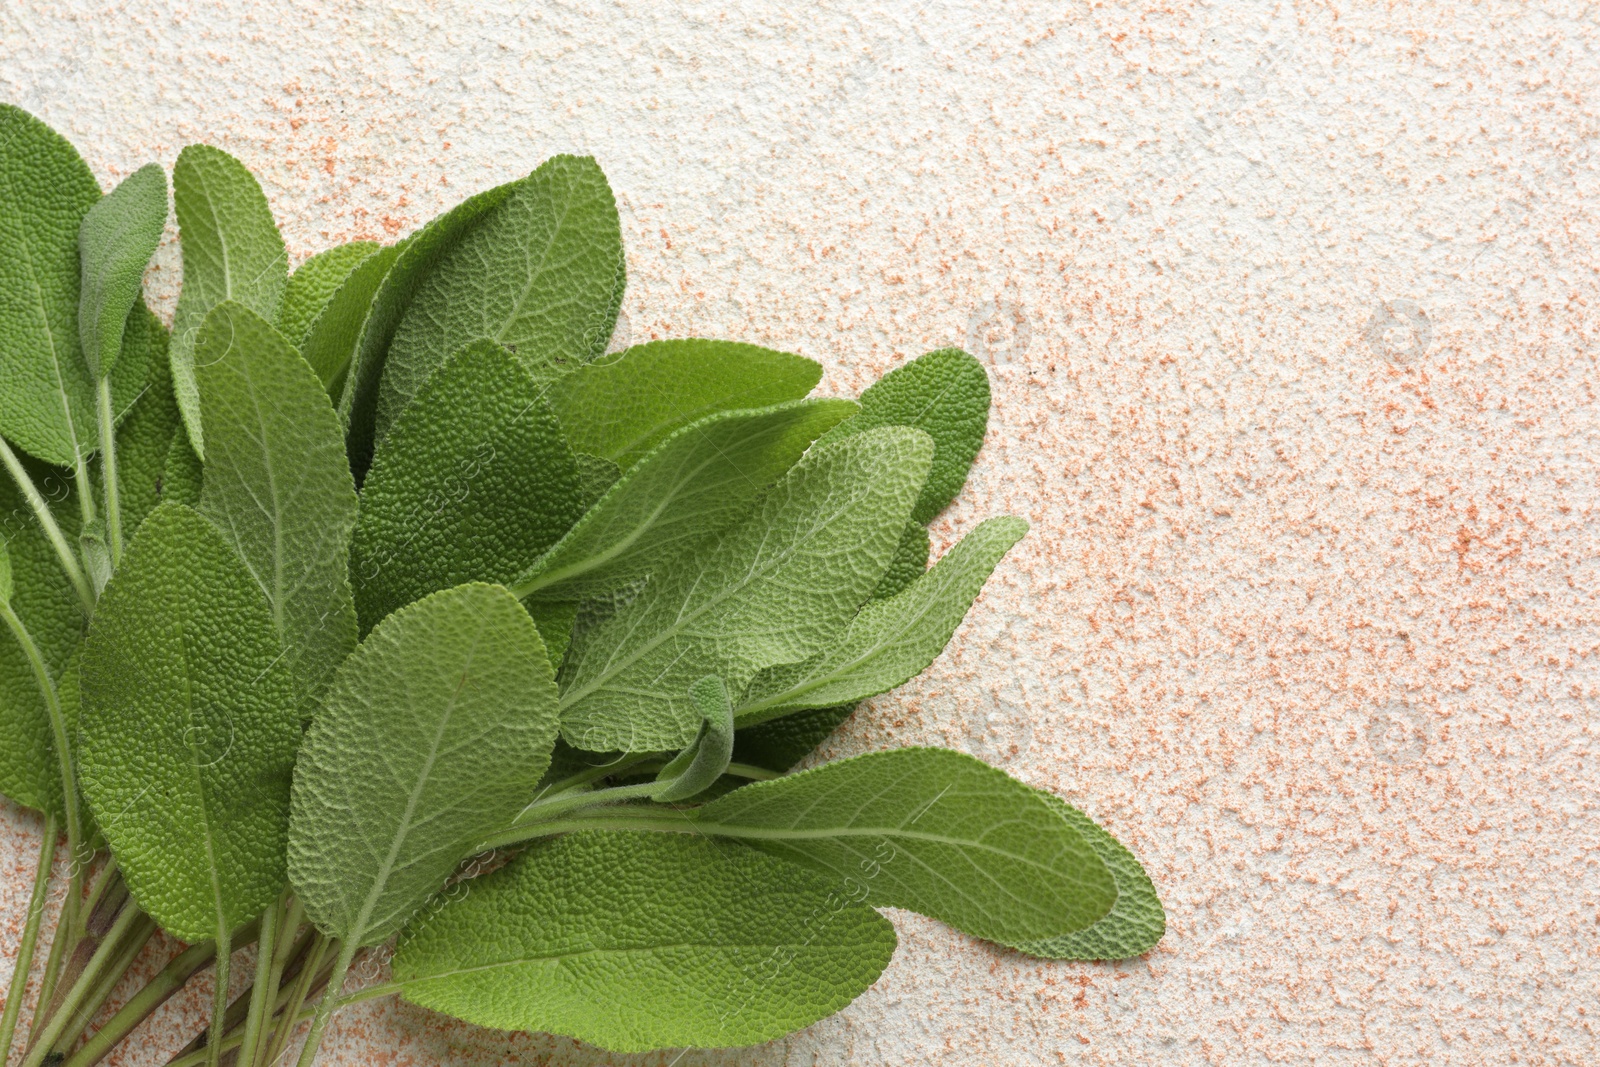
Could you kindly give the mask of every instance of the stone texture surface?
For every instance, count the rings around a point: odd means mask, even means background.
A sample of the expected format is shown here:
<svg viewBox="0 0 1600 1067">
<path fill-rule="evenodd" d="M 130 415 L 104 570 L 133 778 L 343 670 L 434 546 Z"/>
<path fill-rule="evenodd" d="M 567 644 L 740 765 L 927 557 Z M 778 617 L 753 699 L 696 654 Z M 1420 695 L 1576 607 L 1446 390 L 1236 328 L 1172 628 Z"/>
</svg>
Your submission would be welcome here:
<svg viewBox="0 0 1600 1067">
<path fill-rule="evenodd" d="M 1034 962 L 897 914 L 903 947 L 878 985 L 843 1014 L 765 1049 L 618 1059 L 556 1040 L 488 1033 L 378 1001 L 339 1018 L 320 1062 L 331 1064 L 1237 1064 L 1600 1063 L 1600 776 L 1596 768 L 1600 425 L 1597 403 L 1600 25 L 1576 0 L 1427 4 L 687 3 L 412 0 L 398 4 L 19 1 L 0 14 L 0 97 L 33 110 L 74 139 L 106 185 L 197 140 L 233 151 L 262 176 L 296 262 L 337 240 L 397 238 L 439 210 L 560 150 L 594 153 L 617 189 L 629 253 L 628 337 L 714 335 L 791 348 L 825 363 L 825 391 L 852 392 L 921 350 L 962 343 L 993 365 L 993 429 L 964 496 L 934 527 L 938 551 L 988 513 L 1018 512 L 1035 526 L 929 674 L 860 713 L 831 744 L 835 752 L 934 741 L 972 750 L 1084 807 L 1143 856 L 1171 911 L 1168 937 L 1147 959 L 1104 965 Z M 9 962 L 20 926 L 39 823 L 8 805 L 0 816 L 0 948 Z M 204 985 L 162 1016 L 121 1064 L 155 1064 L 185 1039 Z M 169 316 L 179 262 L 169 239 L 149 284 Z"/>
</svg>

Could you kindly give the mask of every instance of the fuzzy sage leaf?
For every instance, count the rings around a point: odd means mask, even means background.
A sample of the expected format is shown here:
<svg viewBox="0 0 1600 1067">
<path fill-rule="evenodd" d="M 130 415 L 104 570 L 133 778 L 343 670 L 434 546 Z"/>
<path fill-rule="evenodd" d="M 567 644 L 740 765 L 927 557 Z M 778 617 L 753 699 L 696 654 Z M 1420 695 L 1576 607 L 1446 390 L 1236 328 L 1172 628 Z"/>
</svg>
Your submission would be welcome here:
<svg viewBox="0 0 1600 1067">
<path fill-rule="evenodd" d="M 383 375 L 377 411 L 376 438 L 379 442 L 432 373 L 464 342 L 481 337 L 508 346 L 536 378 L 546 381 L 565 366 L 576 366 L 604 352 L 615 322 L 625 279 L 619 222 L 614 198 L 605 177 L 592 158 L 558 155 L 546 161 L 512 190 L 511 195 L 443 257 L 418 290 L 395 333 Z"/>
<path fill-rule="evenodd" d="M 511 586 L 520 595 L 536 594 L 542 599 L 575 599 L 607 593 L 651 573 L 692 546 L 716 534 L 744 514 L 774 479 L 794 464 L 814 440 L 856 409 L 846 400 L 794 401 L 766 409 L 718 413 L 678 430 L 637 463 L 589 509 L 567 535 Z"/>
<path fill-rule="evenodd" d="M 1082 812 L 1052 794 L 1039 789 L 1038 794 L 1074 828 L 1095 851 L 1115 880 L 1118 898 L 1110 911 L 1090 926 L 1079 931 L 1045 940 L 1012 945 L 1028 954 L 1045 958 L 1091 960 L 1126 959 L 1146 953 L 1159 942 L 1165 931 L 1165 914 L 1151 879 L 1132 852 Z"/>
<path fill-rule="evenodd" d="M 78 324 L 80 285 L 78 234 L 82 217 L 101 196 L 97 182 L 74 148 L 49 127 L 21 109 L 0 104 L 0 129 L 7 131 L 0 152 L 0 433 L 35 457 L 70 469 L 97 448 L 94 382 L 81 353 Z"/>
<path fill-rule="evenodd" d="M 345 455 L 341 427 L 321 382 L 277 330 L 242 304 L 224 300 L 207 315 L 195 353 L 196 376 L 203 414 L 215 427 L 209 432 L 199 510 L 215 523 L 244 562 L 268 599 L 284 654 L 284 666 L 301 691 L 307 717 L 315 697 L 356 643 L 356 616 L 347 574 L 350 537 L 356 521 L 357 500 Z"/>
<path fill-rule="evenodd" d="M 594 751 L 678 750 L 692 742 L 702 720 L 686 692 L 704 674 L 717 673 L 733 691 L 740 691 L 762 667 L 805 659 L 829 645 L 883 576 L 932 459 L 933 442 L 918 430 L 889 426 L 814 449 L 784 475 L 754 511 L 711 546 L 684 557 L 657 575 L 637 598 L 603 622 L 575 635 L 562 669 L 563 736 L 572 745 Z"/>
<path fill-rule="evenodd" d="M 1038 792 L 970 756 L 941 749 L 911 748 L 856 756 L 775 780 L 748 785 L 693 811 L 692 828 L 698 832 L 736 838 L 748 845 L 843 878 L 852 876 L 866 883 L 866 900 L 874 905 L 902 907 L 936 918 L 972 935 L 1012 943 L 1067 934 L 1090 926 L 1109 911 L 1117 898 L 1116 884 L 1095 850 Z"/>
<path fill-rule="evenodd" d="M 873 984 L 892 954 L 897 940 L 889 922 L 824 877 L 761 853 L 688 836 L 587 831 L 536 844 L 506 868 L 472 882 L 468 891 L 421 914 L 401 938 L 392 970 L 406 1000 L 485 1026 L 565 1034 L 618 1053 L 679 1046 L 730 1047 L 769 1041 L 838 1011 Z"/>
<path fill-rule="evenodd" d="M 288 277 L 277 322 L 279 330 L 290 344 L 302 349 L 306 332 L 331 298 L 360 264 L 379 250 L 380 246 L 372 241 L 353 241 L 326 249 L 305 261 Z"/>
<path fill-rule="evenodd" d="M 81 269 L 81 293 L 78 311 L 80 343 L 92 377 L 98 379 L 110 374 L 122 347 L 124 326 L 140 294 L 144 271 L 159 243 L 168 214 L 166 177 L 159 165 L 150 164 L 138 170 L 90 208 L 80 224 L 78 239 Z"/>
<path fill-rule="evenodd" d="M 834 430 L 834 436 L 845 436 L 888 425 L 914 426 L 930 434 L 937 445 L 935 460 L 913 514 L 914 521 L 925 524 L 947 506 L 961 488 L 984 439 L 990 403 L 990 387 L 986 371 L 978 361 L 960 349 L 931 351 L 890 372 L 860 395 L 861 414 Z"/>
<path fill-rule="evenodd" d="M 821 378 L 822 366 L 810 359 L 749 344 L 707 339 L 673 339 L 645 343 L 571 371 L 551 383 L 549 399 L 575 450 L 610 459 L 626 470 L 676 430 L 718 412 L 768 407 L 807 396 Z"/>
<path fill-rule="evenodd" d="M 280 664 L 280 648 L 269 605 L 259 586 L 219 532 L 201 515 L 181 505 L 163 504 L 145 520 L 98 605 L 81 660 L 81 784 L 136 901 L 171 934 L 187 942 L 217 937 L 260 913 L 283 887 L 290 776 L 301 728 L 293 686 Z"/>
<path fill-rule="evenodd" d="M 361 512 L 353 542 L 351 570 L 363 630 L 389 613 L 433 591 L 472 581 L 509 582 L 562 536 L 581 513 L 581 495 L 575 461 L 532 376 L 513 355 L 489 341 L 470 343 L 439 369 L 381 445 L 363 488 Z"/>
<path fill-rule="evenodd" d="M 544 646 L 529 616 L 503 588 L 467 585 L 432 595 L 384 619 L 340 669 L 306 736 L 295 773 L 289 840 L 289 874 L 309 916 L 326 933 L 354 946 L 378 943 L 398 929 L 446 879 L 477 841 L 515 816 L 528 800 L 548 761 L 557 731 L 555 686 Z"/>
<path fill-rule="evenodd" d="M 696 741 L 662 769 L 657 778 L 663 785 L 650 798 L 661 803 L 672 803 L 693 797 L 710 787 L 727 769 L 731 759 L 734 737 L 733 710 L 726 687 L 719 677 L 709 674 L 689 688 L 689 698 L 701 714 L 702 722 Z"/>
<path fill-rule="evenodd" d="M 1005 553 L 1028 531 L 1027 522 L 1013 517 L 998 517 L 984 521 L 930 570 L 893 598 L 869 601 L 852 621 L 845 635 L 826 652 L 808 661 L 776 667 L 758 678 L 736 712 L 740 725 L 749 725 L 795 711 L 855 702 L 899 686 L 921 672 L 942 652 L 984 583 Z"/>
<path fill-rule="evenodd" d="M 287 261 L 284 244 L 259 183 L 238 160 L 217 148 L 191 144 L 181 151 L 173 171 L 174 204 L 180 229 L 183 258 L 183 284 L 175 314 L 170 351 L 173 386 L 195 454 L 205 458 L 200 399 L 194 371 L 194 351 L 203 322 L 212 308 L 226 300 L 238 302 L 268 322 L 276 322 L 287 281 Z"/>
</svg>

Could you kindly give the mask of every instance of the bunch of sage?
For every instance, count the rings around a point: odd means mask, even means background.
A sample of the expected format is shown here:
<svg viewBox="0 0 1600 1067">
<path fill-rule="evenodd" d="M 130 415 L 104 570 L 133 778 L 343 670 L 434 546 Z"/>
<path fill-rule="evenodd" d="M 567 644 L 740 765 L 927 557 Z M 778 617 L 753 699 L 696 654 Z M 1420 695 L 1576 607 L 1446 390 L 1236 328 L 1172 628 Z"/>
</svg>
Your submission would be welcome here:
<svg viewBox="0 0 1600 1067">
<path fill-rule="evenodd" d="M 557 155 L 524 178 L 475 195 L 392 246 L 350 242 L 312 257 L 292 273 L 267 200 L 246 167 L 214 147 L 185 147 L 171 173 L 184 276 L 171 334 L 142 301 L 143 275 L 170 218 L 167 174 L 152 163 L 104 194 L 76 150 L 32 115 L 0 109 L 0 457 L 8 471 L 0 514 L 0 792 L 45 816 L 38 874 L 0 1030 L 0 1050 L 12 1049 L 61 831 L 70 875 L 21 1063 L 93 1065 L 197 974 L 213 974 L 212 1022 L 172 1063 L 276 1064 L 304 1032 L 300 1064 L 311 1064 L 332 1012 L 387 993 L 483 1026 L 564 1034 L 616 1051 L 766 1042 L 838 1011 L 875 982 L 897 943 L 881 907 L 906 908 L 1038 957 L 1102 960 L 1144 953 L 1164 932 L 1163 911 L 1139 862 L 1083 813 L 965 754 L 927 747 L 880 751 L 794 770 L 861 702 L 902 685 L 934 661 L 1027 523 L 1007 516 L 982 521 L 930 568 L 928 524 L 958 495 L 986 433 L 991 390 L 983 366 L 957 349 L 934 351 L 891 372 L 855 400 L 811 397 L 823 370 L 814 360 L 746 344 L 687 338 L 609 350 L 626 276 L 616 203 L 594 160 Z M 90 1026 L 159 927 L 188 945 L 96 1027 Z M 353 963 L 392 956 L 388 980 L 347 990 Z M 229 999 L 232 954 L 255 945 L 248 989 Z"/>
</svg>

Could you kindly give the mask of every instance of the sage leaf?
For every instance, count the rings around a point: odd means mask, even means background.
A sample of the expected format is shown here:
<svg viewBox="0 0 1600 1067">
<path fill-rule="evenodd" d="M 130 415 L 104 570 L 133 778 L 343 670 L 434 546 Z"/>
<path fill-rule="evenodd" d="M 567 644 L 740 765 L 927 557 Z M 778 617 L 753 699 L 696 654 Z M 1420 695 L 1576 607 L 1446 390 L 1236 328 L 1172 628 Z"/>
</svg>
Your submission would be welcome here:
<svg viewBox="0 0 1600 1067">
<path fill-rule="evenodd" d="M 1011 944 L 1084 930 L 1109 912 L 1117 897 L 1116 883 L 1092 846 L 1037 791 L 970 756 L 943 749 L 909 748 L 861 755 L 737 790 L 692 811 L 690 830 L 737 839 L 753 847 L 861 885 L 862 899 L 875 906 L 901 907 L 935 918 L 974 936 Z"/>
<path fill-rule="evenodd" d="M 546 768 L 557 731 L 556 692 L 547 654 L 533 622 L 515 599 L 500 587 L 472 584 L 436 593 L 391 615 L 376 627 L 339 670 L 305 738 L 295 772 L 289 842 L 289 869 L 293 885 L 311 920 L 325 933 L 349 944 L 375 945 L 397 930 L 446 880 L 479 840 L 516 817 Z"/>
<path fill-rule="evenodd" d="M 1150 877 L 1134 855 L 1092 819 L 1053 794 L 1040 790 L 1041 797 L 1087 841 L 1113 876 L 1117 890 L 1116 902 L 1107 914 L 1085 929 L 1047 940 L 1012 945 L 1031 955 L 1053 959 L 1106 960 L 1125 959 L 1145 954 L 1159 942 L 1165 931 L 1165 913 Z"/>
<path fill-rule="evenodd" d="M 201 499 L 203 482 L 203 464 L 195 454 L 185 433 L 176 433 L 171 443 L 162 474 L 161 501 L 197 507 Z"/>
<path fill-rule="evenodd" d="M 829 646 L 882 577 L 927 471 L 934 447 L 925 433 L 902 427 L 889 427 L 850 437 L 812 450 L 784 475 L 751 514 L 712 544 L 661 570 L 632 602 L 592 628 L 576 632 L 562 669 L 563 737 L 574 746 L 594 751 L 677 751 L 693 741 L 701 715 L 687 696 L 689 685 L 710 672 L 719 675 L 733 692 L 741 692 L 758 670 L 770 665 L 803 660 Z"/>
<path fill-rule="evenodd" d="M 616 1053 L 681 1046 L 730 1047 L 769 1041 L 837 1012 L 874 983 L 897 943 L 891 923 L 809 871 L 752 851 L 678 835 L 584 832 L 537 843 L 501 870 L 463 885 L 465 892 L 428 910 L 402 935 L 392 966 L 406 1000 L 484 1026 L 565 1034 Z"/>
<path fill-rule="evenodd" d="M 258 915 L 282 891 L 290 778 L 301 727 L 291 680 L 280 664 L 280 649 L 268 603 L 243 563 L 211 523 L 183 505 L 162 504 L 145 520 L 99 601 L 82 656 L 80 741 L 81 785 L 132 894 L 143 909 L 174 937 L 191 942 L 216 937 Z"/>
<path fill-rule="evenodd" d="M 754 765 L 778 772 L 787 772 L 826 741 L 855 711 L 856 703 L 794 713 L 736 730 L 733 761 Z"/>
<path fill-rule="evenodd" d="M 307 329 L 357 266 L 380 249 L 380 244 L 368 241 L 353 241 L 331 247 L 313 256 L 302 264 L 288 277 L 277 321 L 278 330 L 294 347 L 301 348 Z"/>
<path fill-rule="evenodd" d="M 512 182 L 478 193 L 431 221 L 399 243 L 399 251 L 383 275 L 364 316 L 337 407 L 345 423 L 352 468 L 360 479 L 371 462 L 375 440 L 374 432 L 380 382 L 384 375 L 390 346 L 403 315 L 438 263 L 488 214 L 508 197 L 518 183 Z M 368 268 L 361 268 L 349 281 L 353 284 Z"/>
<path fill-rule="evenodd" d="M 563 538 L 510 586 L 520 597 L 537 593 L 541 599 L 579 599 L 609 592 L 642 577 L 742 517 L 773 480 L 794 464 L 816 438 L 855 411 L 847 400 L 798 401 L 760 410 L 719 413 L 680 429 L 630 469 Z"/>
<path fill-rule="evenodd" d="M 937 447 L 934 463 L 912 519 L 925 524 L 945 508 L 960 490 L 985 436 L 990 402 L 990 386 L 983 365 L 962 350 L 952 348 L 930 352 L 890 372 L 860 395 L 861 414 L 834 430 L 835 435 L 844 436 L 888 425 L 913 426 L 931 434 Z"/>
<path fill-rule="evenodd" d="M 621 470 L 617 464 L 604 458 L 574 451 L 574 457 L 578 471 L 583 508 L 586 512 L 621 478 Z"/>
<path fill-rule="evenodd" d="M 324 303 L 306 328 L 300 342 L 301 353 L 335 400 L 343 395 L 348 373 L 375 297 L 393 265 L 406 247 L 403 243 L 379 249 L 356 265 Z"/>
<path fill-rule="evenodd" d="M 144 372 L 142 387 L 128 411 L 119 419 L 115 441 L 122 526 L 129 538 L 159 501 L 162 474 L 174 434 L 181 430 L 181 421 L 173 394 L 168 363 L 168 331 L 142 301 L 137 302 L 127 318 L 116 377 L 121 378 L 141 366 Z M 92 469 L 97 482 L 103 476 L 98 459 Z"/>
<path fill-rule="evenodd" d="M 287 260 L 284 244 L 265 196 L 255 178 L 235 157 L 207 145 L 188 145 L 180 152 L 173 171 L 174 204 L 180 231 L 183 265 L 183 282 L 175 314 L 170 351 L 173 386 L 195 455 L 205 459 L 200 400 L 194 372 L 194 351 L 203 322 L 213 307 L 226 300 L 238 302 L 270 323 L 277 319 L 287 281 Z"/>
<path fill-rule="evenodd" d="M 59 679 L 78 646 L 85 627 L 84 609 L 59 565 L 55 553 L 23 497 L 8 475 L 0 478 L 0 537 L 9 575 L 5 597 L 37 647 L 52 678 Z M 48 708 L 25 651 L 7 627 L 0 627 L 0 793 L 22 806 L 64 817 L 62 787 Z M 76 537 L 76 508 L 57 507 L 65 535 Z M 42 482 L 42 470 L 35 474 L 35 482 Z"/>
<path fill-rule="evenodd" d="M 823 367 L 810 359 L 749 344 L 705 339 L 660 340 L 630 347 L 618 355 L 581 366 L 551 383 L 549 399 L 575 450 L 610 459 L 626 470 L 672 433 L 717 412 L 768 407 L 807 396 L 820 380 Z"/>
<path fill-rule="evenodd" d="M 418 290 L 395 333 L 380 388 L 375 437 L 378 442 L 432 373 L 465 341 L 484 337 L 509 347 L 536 378 L 548 379 L 563 365 L 575 366 L 603 353 L 615 324 L 625 276 L 619 221 L 613 195 L 603 173 L 592 158 L 556 155 L 539 166 L 487 217 L 443 257 Z"/>
<path fill-rule="evenodd" d="M 272 608 L 273 623 L 284 651 L 284 666 L 302 694 L 304 712 L 356 644 L 356 617 L 348 576 L 349 546 L 357 515 L 357 497 L 344 451 L 342 428 L 322 384 L 292 346 L 271 325 L 239 303 L 224 300 L 207 315 L 196 350 L 196 373 L 203 414 L 210 428 L 199 510 L 217 526 L 251 572 Z"/>
<path fill-rule="evenodd" d="M 472 581 L 508 582 L 553 545 L 580 515 L 581 496 L 576 463 L 533 378 L 515 356 L 490 341 L 469 343 L 437 372 L 380 446 L 362 492 L 362 506 L 352 548 L 352 570 L 363 631 L 396 609 L 431 592 Z"/>
<path fill-rule="evenodd" d="M 0 433 L 36 458 L 71 469 L 98 447 L 94 385 L 81 353 L 78 326 L 79 285 L 78 234 L 81 218 L 100 197 L 99 186 L 74 147 L 38 119 L 11 104 L 0 106 L 0 275 Z"/>
<path fill-rule="evenodd" d="M 553 670 L 558 670 L 571 639 L 578 610 L 578 604 L 574 602 L 525 602 L 524 606 L 536 624 L 546 648 Z"/>
<path fill-rule="evenodd" d="M 78 318 L 80 344 L 92 378 L 97 380 L 110 374 L 122 349 L 124 326 L 141 291 L 144 271 L 159 244 L 168 216 L 167 184 L 160 165 L 150 164 L 139 169 L 91 207 L 81 220 L 78 238 L 81 269 L 81 285 Z"/>
<path fill-rule="evenodd" d="M 661 770 L 657 779 L 663 784 L 659 790 L 651 794 L 651 799 L 661 803 L 673 803 L 694 797 L 713 785 L 726 771 L 731 760 L 734 737 L 732 705 L 724 683 L 716 675 L 707 675 L 690 687 L 689 696 L 701 714 L 702 726 L 695 742 Z"/>
<path fill-rule="evenodd" d="M 887 599 L 902 591 L 926 571 L 931 545 L 927 528 L 920 523 L 914 521 L 908 523 L 891 562 L 878 586 L 874 589 L 871 599 Z"/>
<path fill-rule="evenodd" d="M 735 712 L 743 726 L 803 709 L 855 702 L 899 686 L 923 671 L 942 652 L 1000 558 L 1026 533 L 1029 524 L 1015 517 L 995 517 L 980 524 L 933 568 L 895 597 L 867 602 L 840 641 L 811 661 L 778 667 L 758 679 Z"/>
</svg>

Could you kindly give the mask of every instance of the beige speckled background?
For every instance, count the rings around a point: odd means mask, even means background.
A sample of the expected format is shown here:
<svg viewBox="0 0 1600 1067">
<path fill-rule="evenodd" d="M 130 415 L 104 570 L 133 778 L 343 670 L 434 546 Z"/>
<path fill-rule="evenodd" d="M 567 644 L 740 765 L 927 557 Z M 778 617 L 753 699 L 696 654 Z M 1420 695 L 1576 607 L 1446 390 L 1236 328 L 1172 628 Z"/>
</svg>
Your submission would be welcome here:
<svg viewBox="0 0 1600 1067">
<path fill-rule="evenodd" d="M 345 1064 L 1375 1064 L 1600 1063 L 1600 770 L 1597 766 L 1600 410 L 1597 406 L 1600 15 L 1575 0 L 1522 4 L 703 3 L 410 0 L 395 4 L 9 1 L 0 15 L 0 98 L 31 108 L 73 138 L 106 184 L 195 140 L 235 152 L 262 177 L 296 261 L 338 240 L 396 237 L 473 191 L 521 174 L 554 151 L 593 152 L 616 188 L 629 252 L 626 321 L 632 339 L 705 333 L 793 349 L 825 363 L 825 390 L 851 392 L 921 350 L 959 342 L 993 362 L 996 400 L 990 435 L 966 493 L 934 529 L 941 550 L 984 515 L 1011 510 L 1035 526 L 928 675 L 863 711 L 833 743 L 836 752 L 934 741 L 969 749 L 1082 805 L 1143 856 L 1170 910 L 1169 935 L 1148 958 L 1111 966 L 1034 962 L 897 913 L 902 949 L 877 986 L 841 1015 L 762 1050 L 629 1059 L 452 1025 L 411 1007 L 370 1003 L 340 1018 L 321 1062 Z M 8 805 L 0 815 L 0 949 L 10 968 L 39 824 Z M 184 1021 L 170 1012 L 123 1064 L 159 1064 Z M 170 315 L 178 258 L 169 243 L 150 284 Z"/>
</svg>

